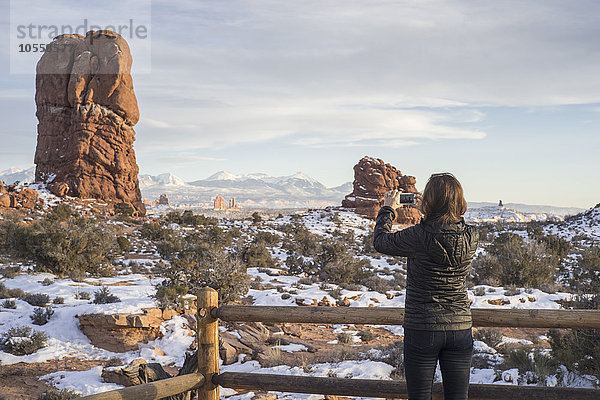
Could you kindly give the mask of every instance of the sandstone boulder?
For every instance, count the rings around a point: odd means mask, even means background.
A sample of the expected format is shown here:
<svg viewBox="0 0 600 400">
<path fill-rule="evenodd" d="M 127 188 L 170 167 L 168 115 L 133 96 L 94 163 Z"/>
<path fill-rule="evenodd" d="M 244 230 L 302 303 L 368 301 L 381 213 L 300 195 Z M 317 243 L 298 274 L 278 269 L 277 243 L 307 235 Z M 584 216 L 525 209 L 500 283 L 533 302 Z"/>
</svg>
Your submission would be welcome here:
<svg viewBox="0 0 600 400">
<path fill-rule="evenodd" d="M 1 194 L 0 197 L 0 207 L 2 207 L 7 208 L 11 206 L 11 197 L 7 194 Z"/>
<path fill-rule="evenodd" d="M 132 59 L 127 42 L 119 35 L 110 31 L 89 31 L 85 37 L 78 35 L 60 35 L 50 43 L 37 65 L 36 86 L 36 98 L 38 125 L 38 136 L 35 156 L 36 170 L 36 180 L 49 184 L 49 189 L 56 195 L 98 199 L 112 204 L 129 203 L 139 215 L 145 213 L 138 182 L 138 168 L 133 147 L 135 136 L 133 126 L 140 120 L 131 74 Z"/>
<path fill-rule="evenodd" d="M 138 343 L 146 343 L 160 336 L 160 327 L 163 322 L 171 318 L 179 313 L 165 312 L 160 309 L 146 309 L 143 314 L 90 314 L 78 315 L 79 323 L 81 331 L 90 339 L 91 343 L 97 347 L 114 352 L 122 352 L 138 350 L 139 346 Z M 195 326 L 195 321 L 191 321 L 191 326 Z"/>
<path fill-rule="evenodd" d="M 368 157 L 363 157 L 354 167 L 354 173 L 353 192 L 345 197 L 342 203 L 342 207 L 354 208 L 357 213 L 374 219 L 383 204 L 384 194 L 390 190 L 397 190 L 408 193 L 419 193 L 416 188 L 416 178 L 412 176 L 403 175 L 399 170 L 379 159 Z M 422 217 L 416 206 L 402 206 L 397 211 L 397 222 L 406 225 L 412 225 L 418 223 Z"/>
<path fill-rule="evenodd" d="M 17 186 L 15 185 L 4 187 L 0 191 L 0 207 L 7 208 L 26 209 L 31 210 L 38 206 L 43 204 L 43 200 L 39 196 L 38 192 L 28 187 Z"/>
</svg>

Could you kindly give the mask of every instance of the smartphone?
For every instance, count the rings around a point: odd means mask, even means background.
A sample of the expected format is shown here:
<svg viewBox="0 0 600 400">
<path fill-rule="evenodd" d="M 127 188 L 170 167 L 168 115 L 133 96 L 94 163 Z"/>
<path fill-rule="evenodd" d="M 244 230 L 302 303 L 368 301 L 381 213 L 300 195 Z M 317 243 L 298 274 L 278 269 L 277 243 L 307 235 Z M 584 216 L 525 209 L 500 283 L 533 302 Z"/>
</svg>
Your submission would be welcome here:
<svg viewBox="0 0 600 400">
<path fill-rule="evenodd" d="M 400 204 L 415 204 L 415 194 L 413 193 L 400 193 L 399 199 L 398 202 Z"/>
</svg>

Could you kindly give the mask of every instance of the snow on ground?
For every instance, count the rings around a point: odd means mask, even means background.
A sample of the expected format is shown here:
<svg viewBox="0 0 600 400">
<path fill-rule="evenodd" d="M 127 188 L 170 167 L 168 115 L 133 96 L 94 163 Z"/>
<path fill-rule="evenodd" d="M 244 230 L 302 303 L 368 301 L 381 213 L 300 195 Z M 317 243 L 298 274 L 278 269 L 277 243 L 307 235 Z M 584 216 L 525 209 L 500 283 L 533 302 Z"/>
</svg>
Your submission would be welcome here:
<svg viewBox="0 0 600 400">
<path fill-rule="evenodd" d="M 46 325 L 33 325 L 30 316 L 35 307 L 16 299 L 16 310 L 0 308 L 0 332 L 18 325 L 24 325 L 49 334 L 49 346 L 29 356 L 16 356 L 0 351 L 0 361 L 4 364 L 23 362 L 39 362 L 67 357 L 103 360 L 119 356 L 126 363 L 140 357 L 150 362 L 180 366 L 193 340 L 184 317 L 176 317 L 161 326 L 162 337 L 128 353 L 115 353 L 96 348 L 79 329 L 76 315 L 91 313 L 137 313 L 155 306 L 151 296 L 154 292 L 153 285 L 160 281 L 140 274 L 127 274 L 104 278 L 90 278 L 82 282 L 74 282 L 69 279 L 56 279 L 51 273 L 22 273 L 13 278 L 0 280 L 9 289 L 19 288 L 29 293 L 47 293 L 51 298 L 64 297 L 64 304 L 53 304 L 55 313 Z M 255 305 L 297 306 L 299 302 L 313 304 L 326 298 L 332 304 L 337 302 L 331 293 L 337 291 L 336 297 L 348 299 L 350 307 L 404 307 L 405 291 L 391 291 L 387 295 L 363 288 L 359 290 L 348 290 L 334 284 L 311 283 L 301 277 L 284 275 L 280 268 L 248 268 L 248 275 L 272 287 L 262 290 L 250 289 L 249 293 Z M 257 361 L 243 361 L 231 365 L 222 366 L 222 371 L 234 371 L 296 375 L 331 376 L 371 379 L 391 379 L 393 367 L 382 362 L 366 360 L 351 360 L 298 367 L 280 366 L 263 369 Z M 569 299 L 570 293 L 557 293 L 549 294 L 537 289 L 510 289 L 480 285 L 467 291 L 473 308 L 492 308 L 497 309 L 528 308 L 559 309 L 557 300 Z M 328 237 L 335 229 L 352 230 L 358 240 L 367 233 L 372 221 L 346 211 L 316 210 L 297 217 L 286 216 L 264 223 L 260 229 L 279 234 L 273 227 L 300 220 L 311 232 Z M 100 378 L 101 366 L 88 371 L 74 372 L 61 371 L 42 377 L 60 388 L 72 389 L 85 394 L 114 389 L 116 385 L 103 383 Z M 471 383 L 492 383 L 515 384 L 519 378 L 511 369 L 498 376 L 497 370 L 472 368 Z M 92 303 L 93 295 L 102 286 L 107 286 L 122 302 L 98 305 Z M 576 386 L 591 386 L 590 380 L 566 372 L 559 383 L 557 377 L 550 377 L 548 383 Z M 377 258 L 361 255 L 377 270 L 403 270 L 404 265 L 391 263 L 384 257 Z M 147 263 L 149 256 L 157 260 L 156 248 L 143 248 L 124 263 Z M 482 342 L 475 341 L 475 353 L 486 355 L 497 361 L 502 359 L 494 349 Z M 239 228 L 245 231 L 259 229 L 247 221 L 231 221 L 221 220 L 220 225 Z M 352 334 L 354 343 L 361 342 L 352 325 L 335 325 L 333 331 Z M 299 344 L 273 346 L 283 352 L 305 351 L 306 347 Z M 277 394 L 282 399 L 322 399 L 319 395 Z M 288 254 L 277 247 L 269 249 L 274 258 L 283 264 Z M 224 388 L 221 393 L 233 400 L 251 398 L 250 394 L 238 395 Z M 404 334 L 402 326 L 381 326 L 400 337 Z M 91 300 L 79 300 L 77 295 L 84 291 L 91 294 Z M 166 355 L 155 355 L 154 347 L 161 349 Z M 514 342 L 518 339 L 503 337 L 503 343 Z M 44 279 L 54 280 L 52 284 L 43 286 Z M 590 225 L 592 230 L 599 232 L 598 226 Z M 174 226 L 177 231 L 186 228 Z"/>
<path fill-rule="evenodd" d="M 64 297 L 64 304 L 53 304 L 54 314 L 47 324 L 39 326 L 33 324 L 30 317 L 35 307 L 22 300 L 15 299 L 16 309 L 2 308 L 0 314 L 0 325 L 2 333 L 15 326 L 27 326 L 37 331 L 42 331 L 49 336 L 48 346 L 30 355 L 18 356 L 0 351 L 0 362 L 7 364 L 19 362 L 42 362 L 52 359 L 61 359 L 67 357 L 73 357 L 85 359 L 106 359 L 118 356 L 125 359 L 134 359 L 136 354 L 118 354 L 92 346 L 88 338 L 80 331 L 76 315 L 96 313 L 106 314 L 121 313 L 141 313 L 143 308 L 154 308 L 154 301 L 149 297 L 153 292 L 152 281 L 141 275 L 130 275 L 108 278 L 90 279 L 85 282 L 74 282 L 69 279 L 60 279 L 47 286 L 41 285 L 45 278 L 54 279 L 52 274 L 42 273 L 40 274 L 21 274 L 11 279 L 3 279 L 2 283 L 8 288 L 13 289 L 19 288 L 31 294 L 44 293 L 49 295 L 51 301 L 57 297 Z M 101 288 L 93 284 L 108 286 L 112 294 L 120 298 L 122 302 L 107 304 L 93 304 L 94 292 Z M 91 294 L 91 300 L 77 300 L 76 295 L 86 291 Z M 110 286 L 119 282 L 120 286 Z"/>
</svg>

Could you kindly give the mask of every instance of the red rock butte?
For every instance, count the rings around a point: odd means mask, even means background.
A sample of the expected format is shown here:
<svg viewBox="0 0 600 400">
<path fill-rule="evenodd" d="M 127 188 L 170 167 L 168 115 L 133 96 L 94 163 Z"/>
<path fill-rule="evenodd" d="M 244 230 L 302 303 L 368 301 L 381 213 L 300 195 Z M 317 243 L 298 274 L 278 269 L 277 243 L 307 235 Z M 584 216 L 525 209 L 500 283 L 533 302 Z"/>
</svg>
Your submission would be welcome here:
<svg viewBox="0 0 600 400">
<path fill-rule="evenodd" d="M 131 75 L 132 58 L 127 42 L 119 35 L 110 31 L 89 31 L 86 36 L 65 34 L 57 37 L 47 46 L 47 50 L 37 64 L 35 101 L 37 106 L 38 130 L 37 146 L 35 155 L 36 181 L 45 182 L 55 195 L 97 199 L 111 204 L 128 203 L 141 215 L 146 214 L 139 187 L 138 170 L 134 149 L 135 133 L 133 126 L 139 121 L 139 112 Z"/>
<path fill-rule="evenodd" d="M 384 194 L 390 190 L 397 190 L 408 193 L 419 193 L 415 186 L 416 182 L 416 178 L 412 176 L 403 175 L 399 170 L 379 159 L 365 156 L 354 167 L 354 173 L 353 192 L 345 197 L 342 202 L 342 206 L 348 208 L 354 208 L 357 213 L 374 219 L 383 204 Z M 415 205 L 405 205 L 397 209 L 397 223 L 405 225 L 413 225 L 419 222 L 422 215 Z"/>
</svg>

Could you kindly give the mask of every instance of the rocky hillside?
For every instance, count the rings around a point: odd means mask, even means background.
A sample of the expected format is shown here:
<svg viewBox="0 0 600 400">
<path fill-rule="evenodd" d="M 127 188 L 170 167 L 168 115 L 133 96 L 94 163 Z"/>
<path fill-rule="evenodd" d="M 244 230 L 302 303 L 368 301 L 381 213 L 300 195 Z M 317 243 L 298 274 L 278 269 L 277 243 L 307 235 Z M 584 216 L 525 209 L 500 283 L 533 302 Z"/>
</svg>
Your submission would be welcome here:
<svg viewBox="0 0 600 400">
<path fill-rule="evenodd" d="M 549 233 L 556 234 L 567 239 L 571 240 L 575 238 L 585 239 L 595 241 L 600 240 L 600 203 L 594 207 L 581 213 L 566 219 L 560 223 L 550 225 L 545 229 Z"/>
</svg>

